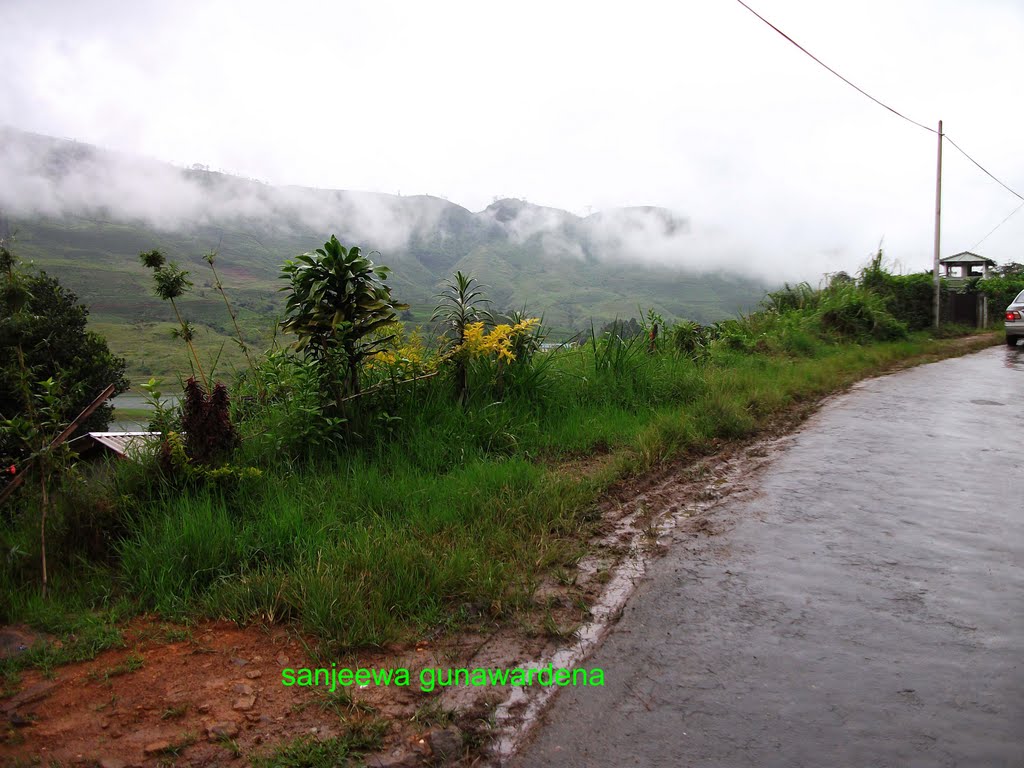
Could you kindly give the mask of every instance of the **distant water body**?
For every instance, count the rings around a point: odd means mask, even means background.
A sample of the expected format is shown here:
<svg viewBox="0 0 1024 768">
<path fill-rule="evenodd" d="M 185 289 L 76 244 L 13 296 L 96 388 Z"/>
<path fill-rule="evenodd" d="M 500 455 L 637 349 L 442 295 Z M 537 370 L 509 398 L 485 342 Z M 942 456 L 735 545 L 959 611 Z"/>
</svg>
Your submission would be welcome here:
<svg viewBox="0 0 1024 768">
<path fill-rule="evenodd" d="M 117 396 L 112 401 L 115 407 L 115 417 L 108 427 L 108 431 L 145 431 L 148 426 L 149 417 L 123 414 L 124 409 L 136 410 L 143 410 L 149 412 L 153 410 L 150 405 L 142 395 L 128 393 Z M 178 398 L 174 396 L 166 396 L 162 399 L 169 405 L 177 405 Z"/>
</svg>

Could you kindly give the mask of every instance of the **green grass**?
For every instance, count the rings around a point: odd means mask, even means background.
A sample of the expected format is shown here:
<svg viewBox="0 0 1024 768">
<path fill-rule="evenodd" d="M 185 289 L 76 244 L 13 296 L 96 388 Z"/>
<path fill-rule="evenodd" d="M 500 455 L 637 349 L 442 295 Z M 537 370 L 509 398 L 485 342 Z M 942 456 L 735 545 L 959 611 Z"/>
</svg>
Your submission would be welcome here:
<svg viewBox="0 0 1024 768">
<path fill-rule="evenodd" d="M 443 375 L 361 400 L 331 443 L 308 406 L 319 398 L 319 388 L 288 369 L 267 368 L 270 403 L 241 422 L 246 441 L 234 461 L 261 469 L 261 476 L 200 487 L 156 481 L 156 467 L 121 461 L 111 477 L 75 484 L 50 524 L 52 597 L 43 601 L 32 587 L 38 577 L 38 529 L 29 513 L 0 528 L 0 592 L 11 597 L 0 609 L 0 621 L 26 620 L 65 636 L 73 630 L 60 624 L 104 615 L 76 643 L 29 653 L 5 667 L 8 680 L 26 663 L 47 668 L 118 643 L 114 618 L 145 610 L 175 620 L 226 618 L 240 622 L 290 622 L 321 640 L 325 652 L 410 638 L 428 628 L 459 625 L 463 604 L 487 605 L 491 618 L 500 620 L 529 605 L 544 574 L 571 570 L 597 521 L 596 501 L 614 482 L 679 457 L 708 454 L 724 441 L 748 439 L 787 411 L 899 362 L 949 350 L 954 345 L 919 334 L 910 336 L 869 294 L 844 286 L 808 309 L 754 314 L 719 329 L 696 360 L 666 348 L 648 355 L 646 341 L 604 343 L 540 354 L 530 369 L 509 367 L 503 400 L 497 401 L 488 372 L 478 365 L 469 376 L 473 395 L 464 409 L 454 403 L 452 382 Z M 100 530 L 88 552 L 81 547 L 83 520 Z M 552 622 L 543 631 L 557 635 L 571 631 Z M 585 471 L 580 465 L 596 454 L 605 456 Z"/>
<path fill-rule="evenodd" d="M 64 664 L 91 659 L 104 650 L 124 647 L 124 638 L 118 625 L 127 615 L 122 604 L 115 610 L 98 610 L 77 600 L 73 590 L 62 584 L 64 588 L 57 600 L 42 600 L 35 590 L 22 590 L 30 593 L 13 608 L 17 615 L 29 621 L 39 629 L 54 635 L 60 642 L 38 642 L 22 653 L 0 660 L 0 698 L 15 693 L 20 683 L 22 671 L 29 668 L 39 669 L 47 679 L 53 677 L 56 669 Z"/>
<path fill-rule="evenodd" d="M 162 493 L 136 505 L 111 565 L 60 563 L 55 569 L 54 600 L 44 607 L 37 598 L 21 597 L 4 618 L 40 618 L 116 600 L 172 619 L 225 618 L 241 621 L 290 621 L 318 637 L 331 649 L 387 642 L 457 621 L 459 604 L 484 603 L 498 619 L 529 603 L 542 574 L 571 566 L 595 521 L 594 502 L 612 482 L 679 456 L 708 453 L 721 440 L 748 438 L 793 404 L 813 400 L 894 363 L 941 348 L 942 343 L 922 337 L 869 345 L 817 345 L 811 357 L 719 351 L 703 367 L 671 354 L 637 354 L 616 375 L 595 371 L 593 353 L 585 348 L 556 353 L 540 398 L 512 398 L 500 405 L 477 403 L 464 411 L 451 406 L 447 382 L 437 379 L 397 406 L 400 419 L 389 436 L 369 441 L 366 447 L 294 461 L 252 440 L 246 458 L 263 463 L 264 475 L 227 491 L 211 487 Z M 611 454 L 598 473 L 561 472 L 560 462 L 596 453 Z M 66 649 L 53 659 L 43 652 L 37 661 L 50 665 L 70 656 Z M 9 570 L 3 591 L 17 587 Z M 29 552 L 34 542 L 27 536 L 21 544 Z"/>
<path fill-rule="evenodd" d="M 186 473 L 167 479 L 156 463 L 116 462 L 107 473 L 93 469 L 71 477 L 56 498 L 47 529 L 50 595 L 40 596 L 39 502 L 24 491 L 0 515 L 0 622 L 27 622 L 60 638 L 0 663 L 2 690 L 13 692 L 26 666 L 52 676 L 56 667 L 125 644 L 119 628 L 127 618 L 144 612 L 187 623 L 202 619 L 289 623 L 320 640 L 319 654 L 417 637 L 427 630 L 462 626 L 464 605 L 486 606 L 487 621 L 501 621 L 532 605 L 535 589 L 548 574 L 566 581 L 598 524 L 597 501 L 614 483 L 669 461 L 712 453 L 725 441 L 748 440 L 788 411 L 897 363 L 943 354 L 956 344 L 906 332 L 914 324 L 897 316 L 904 303 L 865 287 L 863 280 L 817 291 L 799 286 L 772 294 L 775 308 L 694 331 L 688 341 L 665 331 L 660 352 L 648 354 L 645 339 L 606 341 L 538 355 L 531 366 L 509 364 L 499 389 L 493 362 L 472 364 L 469 403 L 458 406 L 448 374 L 381 391 L 345 406 L 343 422 L 322 417 L 320 385 L 307 366 L 272 357 L 264 359 L 261 387 L 236 381 L 230 393 L 245 441 L 232 462 L 261 472 L 202 484 Z M 248 341 L 259 351 L 282 303 L 275 290 L 281 258 L 321 244 L 299 235 L 268 245 L 254 258 L 252 237 L 210 230 L 164 236 L 136 227 L 81 220 L 28 222 L 18 246 L 79 291 L 92 307 L 91 324 L 128 363 L 136 385 L 152 376 L 189 375 L 189 356 L 182 343 L 171 339 L 173 311 L 150 295 L 149 277 L 136 254 L 157 245 L 190 271 L 197 287 L 180 302 L 183 314 L 198 327 L 195 342 L 207 371 L 229 381 L 245 362 L 201 254 L 221 241 L 218 265 Z M 490 293 L 496 307 L 529 306 L 562 331 L 591 324 L 576 308 L 629 317 L 636 304 L 621 311 L 624 296 L 646 296 L 648 305 L 671 319 L 697 307 L 703 319 L 721 318 L 724 305 L 754 289 L 743 281 L 688 279 L 678 275 L 590 263 L 570 290 L 563 280 L 583 267 L 541 260 L 536 243 L 523 248 L 479 243 L 445 261 L 445 251 L 423 242 L 394 260 L 396 297 L 419 303 L 412 315 L 423 319 L 437 280 L 454 268 L 499 275 L 501 286 Z M 296 742 L 268 759 L 295 766 L 341 760 L 381 736 L 366 723 L 334 742 Z M 548 613 L 536 631 L 559 637 L 573 632 Z M 370 368 L 366 386 L 382 380 L 379 368 Z M 131 659 L 106 675 L 131 672 Z"/>
<path fill-rule="evenodd" d="M 125 359 L 127 363 L 126 373 L 134 391 L 139 391 L 139 385 L 154 377 L 167 379 L 163 390 L 170 390 L 177 377 L 176 371 L 185 378 L 189 376 L 190 355 L 185 344 L 171 335 L 178 326 L 173 322 L 140 322 L 130 323 L 114 320 L 101 320 L 94 317 L 89 324 L 89 329 L 98 333 L 105 338 L 112 353 Z M 232 381 L 237 373 L 246 367 L 245 358 L 232 333 L 227 333 L 205 326 L 198 326 L 194 343 L 207 373 L 216 364 L 214 371 L 217 379 Z M 268 342 L 255 335 L 248 335 L 245 340 L 257 350 L 262 350 Z M 148 421 L 148 411 L 144 416 Z"/>
<path fill-rule="evenodd" d="M 388 722 L 379 718 L 364 718 L 348 722 L 342 735 L 321 740 L 309 736 L 298 737 L 264 754 L 251 758 L 251 764 L 256 768 L 331 768 L 348 765 L 361 755 L 379 748 L 388 729 Z"/>
</svg>

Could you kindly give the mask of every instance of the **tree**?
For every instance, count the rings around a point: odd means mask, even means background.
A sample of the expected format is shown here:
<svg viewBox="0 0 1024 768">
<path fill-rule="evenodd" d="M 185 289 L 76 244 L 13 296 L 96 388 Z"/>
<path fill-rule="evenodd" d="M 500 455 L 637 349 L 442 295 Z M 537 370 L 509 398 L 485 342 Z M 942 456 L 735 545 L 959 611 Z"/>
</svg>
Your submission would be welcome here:
<svg viewBox="0 0 1024 768">
<path fill-rule="evenodd" d="M 191 354 L 207 392 L 211 391 L 209 383 L 197 352 L 193 344 L 195 328 L 183 318 L 175 300 L 185 294 L 193 284 L 188 278 L 189 272 L 181 269 L 173 262 L 167 262 L 165 257 L 159 250 L 140 253 L 140 259 L 144 266 L 153 270 L 155 294 L 163 300 L 170 302 L 180 327 L 174 331 L 174 335 L 184 340 Z"/>
<path fill-rule="evenodd" d="M 994 267 L 992 271 L 998 276 L 1003 277 L 1013 277 L 1015 278 L 1024 276 L 1024 264 L 1016 262 L 1008 262 L 1007 264 L 1000 266 Z"/>
<path fill-rule="evenodd" d="M 286 261 L 282 269 L 282 277 L 289 280 L 289 285 L 280 290 L 291 291 L 286 304 L 286 319 L 281 322 L 282 329 L 298 336 L 295 347 L 316 360 L 340 409 L 343 399 L 360 392 L 359 371 L 364 360 L 378 352 L 394 335 L 376 338 L 373 332 L 397 321 L 397 311 L 408 309 L 408 305 L 396 302 L 391 298 L 391 288 L 385 282 L 391 270 L 362 256 L 359 247 L 345 248 L 333 234 L 323 247 Z"/>
<path fill-rule="evenodd" d="M 599 332 L 599 336 L 603 336 L 607 334 L 615 335 L 624 340 L 632 339 L 644 333 L 644 325 L 632 316 L 628 321 L 617 319 L 607 323 L 602 326 Z"/>
<path fill-rule="evenodd" d="M 73 293 L 44 272 L 31 274 L 20 269 L 16 258 L 5 248 L 0 248 L 0 278 L 3 288 L 0 292 L 0 421 L 29 415 L 39 382 L 54 381 L 54 391 L 60 392 L 60 403 L 52 407 L 51 420 L 69 422 L 96 398 L 108 384 L 115 384 L 115 395 L 127 391 L 129 383 L 125 376 L 125 360 L 112 354 L 103 338 L 87 328 L 88 310 Z M 27 450 L 13 434 L 2 432 L 0 436 L 0 457 L 15 461 L 23 459 Z M 113 405 L 106 403 L 84 422 L 79 432 L 104 430 L 113 416 Z"/>
</svg>

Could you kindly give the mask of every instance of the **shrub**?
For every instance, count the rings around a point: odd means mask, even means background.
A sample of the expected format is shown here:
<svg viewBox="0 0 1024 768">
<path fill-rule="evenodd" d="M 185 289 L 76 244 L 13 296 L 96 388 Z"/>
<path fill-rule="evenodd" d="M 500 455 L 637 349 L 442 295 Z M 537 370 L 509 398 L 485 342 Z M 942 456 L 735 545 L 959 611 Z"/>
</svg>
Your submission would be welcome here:
<svg viewBox="0 0 1024 768">
<path fill-rule="evenodd" d="M 708 330 L 697 323 L 689 321 L 684 321 L 675 325 L 671 330 L 671 346 L 678 354 L 696 361 L 703 360 L 708 352 L 709 337 Z"/>
<path fill-rule="evenodd" d="M 185 384 L 182 411 L 182 426 L 185 437 L 184 447 L 188 458 L 198 464 L 210 466 L 226 461 L 238 444 L 239 438 L 230 417 L 228 392 L 222 383 L 216 384 L 212 393 L 208 394 L 203 391 L 194 377 L 190 377 Z"/>
<path fill-rule="evenodd" d="M 322 248 L 287 261 L 282 269 L 282 276 L 290 281 L 283 290 L 290 291 L 286 306 L 287 317 L 281 324 L 282 329 L 297 336 L 296 349 L 310 356 L 320 368 L 322 378 L 333 393 L 336 409 L 340 412 L 344 399 L 360 392 L 360 370 L 364 362 L 378 351 L 388 340 L 374 335 L 375 331 L 398 320 L 397 312 L 409 307 L 393 300 L 390 287 L 385 283 L 390 272 L 387 267 L 377 266 L 361 254 L 359 247 L 345 248 L 333 234 Z"/>
<path fill-rule="evenodd" d="M 895 275 L 885 270 L 882 264 L 882 255 L 880 251 L 861 273 L 861 287 L 881 298 L 887 311 L 898 320 L 906 324 L 909 330 L 920 330 L 930 327 L 934 321 L 934 278 L 931 273 L 925 272 L 908 275 Z M 948 290 L 943 283 L 942 292 Z"/>
<path fill-rule="evenodd" d="M 791 311 L 802 311 L 816 309 L 823 291 L 813 289 L 806 281 L 791 287 L 787 282 L 781 290 L 768 293 L 763 303 L 766 309 L 780 314 Z M 843 280 L 834 281 L 836 285 L 841 285 Z"/>
<path fill-rule="evenodd" d="M 877 294 L 858 286 L 842 285 L 824 292 L 816 313 L 819 323 L 825 332 L 843 339 L 856 340 L 889 340 L 905 338 L 908 333 L 907 325 L 893 317 L 886 309 L 884 300 Z"/>
<path fill-rule="evenodd" d="M 1014 276 L 1012 277 L 997 277 L 979 281 L 977 288 L 988 297 L 989 305 L 989 317 L 996 321 L 1000 321 L 1004 310 L 1020 292 L 1024 290 L 1024 276 Z"/>
</svg>

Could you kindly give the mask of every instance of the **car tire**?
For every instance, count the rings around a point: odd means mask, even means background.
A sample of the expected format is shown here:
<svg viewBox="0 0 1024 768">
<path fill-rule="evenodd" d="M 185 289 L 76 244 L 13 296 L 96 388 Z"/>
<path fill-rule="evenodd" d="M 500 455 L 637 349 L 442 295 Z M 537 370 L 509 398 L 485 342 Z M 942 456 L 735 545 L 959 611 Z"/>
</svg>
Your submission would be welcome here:
<svg viewBox="0 0 1024 768">
<path fill-rule="evenodd" d="M 1008 347 L 1016 347 L 1018 340 L 1023 337 L 1012 336 L 1006 336 L 1006 343 Z"/>
</svg>

